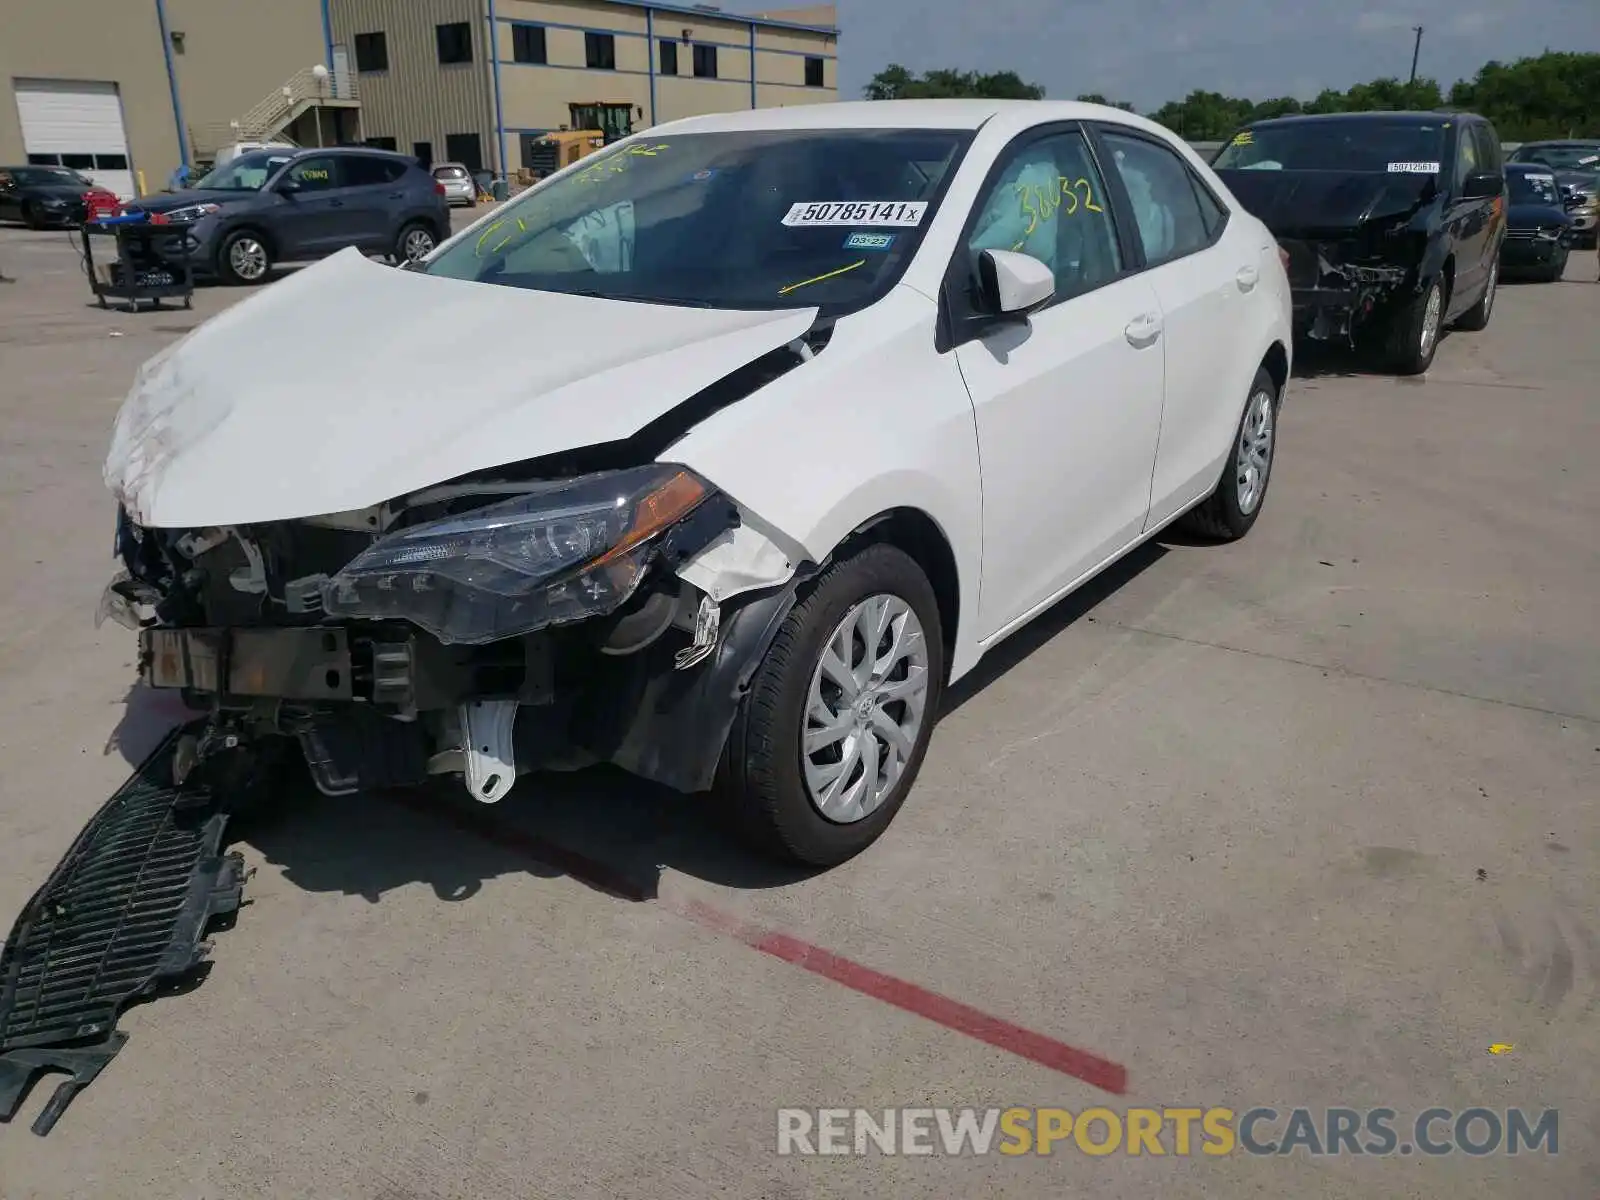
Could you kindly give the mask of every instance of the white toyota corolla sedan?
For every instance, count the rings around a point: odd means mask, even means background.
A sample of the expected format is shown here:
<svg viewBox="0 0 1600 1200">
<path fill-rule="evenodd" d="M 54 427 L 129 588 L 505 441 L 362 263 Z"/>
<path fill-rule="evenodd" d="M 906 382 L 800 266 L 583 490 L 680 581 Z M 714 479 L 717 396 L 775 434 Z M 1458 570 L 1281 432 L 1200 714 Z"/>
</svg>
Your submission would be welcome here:
<svg viewBox="0 0 1600 1200">
<path fill-rule="evenodd" d="M 1180 139 L 1132 113 L 1078 103 L 933 101 L 820 105 L 705 116 L 654 127 L 581 161 L 485 216 L 420 262 L 398 271 L 347 250 L 226 310 L 147 363 L 119 414 L 105 473 L 119 510 L 117 572 L 103 609 L 140 632 L 140 671 L 150 687 L 180 689 L 203 714 L 172 747 L 173 770 L 243 788 L 278 749 L 298 747 L 320 790 L 333 795 L 457 774 L 478 801 L 499 802 L 522 775 L 606 761 L 681 792 L 723 791 L 746 834 L 773 853 L 818 866 L 846 860 L 881 835 L 912 788 L 946 689 L 1001 640 L 1172 521 L 1222 541 L 1248 532 L 1266 499 L 1291 351 L 1289 290 L 1277 243 Z"/>
</svg>

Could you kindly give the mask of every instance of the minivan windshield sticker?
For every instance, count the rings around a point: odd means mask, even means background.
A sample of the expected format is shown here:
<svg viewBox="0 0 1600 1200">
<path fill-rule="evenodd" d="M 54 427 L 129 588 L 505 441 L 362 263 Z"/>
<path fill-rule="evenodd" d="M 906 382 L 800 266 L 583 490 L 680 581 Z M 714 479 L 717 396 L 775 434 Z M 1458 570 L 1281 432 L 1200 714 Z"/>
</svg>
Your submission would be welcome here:
<svg viewBox="0 0 1600 1200">
<path fill-rule="evenodd" d="M 1425 174 L 1430 175 L 1437 174 L 1441 168 L 1441 164 L 1436 161 L 1429 162 L 1420 161 L 1418 162 L 1389 162 L 1387 168 L 1389 173 Z"/>
<path fill-rule="evenodd" d="M 886 227 L 917 227 L 924 218 L 928 205 L 925 201 L 894 202 L 890 201 L 847 202 L 800 202 L 793 204 L 782 220 L 783 225 L 791 227 L 848 226 Z"/>
</svg>

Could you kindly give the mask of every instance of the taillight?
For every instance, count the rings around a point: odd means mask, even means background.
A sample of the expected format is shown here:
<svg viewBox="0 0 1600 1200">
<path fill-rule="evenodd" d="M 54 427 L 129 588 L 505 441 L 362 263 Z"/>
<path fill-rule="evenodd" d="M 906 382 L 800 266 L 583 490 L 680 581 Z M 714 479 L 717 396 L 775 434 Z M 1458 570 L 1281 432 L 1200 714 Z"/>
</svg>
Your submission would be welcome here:
<svg viewBox="0 0 1600 1200">
<path fill-rule="evenodd" d="M 434 183 L 434 190 L 437 195 L 444 196 L 447 194 L 444 186 L 442 182 L 435 180 Z"/>
</svg>

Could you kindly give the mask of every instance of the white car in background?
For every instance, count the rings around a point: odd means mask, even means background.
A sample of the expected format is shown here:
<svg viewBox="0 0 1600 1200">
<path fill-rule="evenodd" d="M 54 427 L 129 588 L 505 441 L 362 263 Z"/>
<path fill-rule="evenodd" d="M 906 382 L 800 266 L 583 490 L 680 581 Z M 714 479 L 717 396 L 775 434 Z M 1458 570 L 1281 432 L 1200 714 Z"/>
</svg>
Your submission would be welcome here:
<svg viewBox="0 0 1600 1200">
<path fill-rule="evenodd" d="M 211 714 L 180 743 L 176 770 L 227 770 L 297 740 L 319 787 L 330 795 L 457 772 L 477 800 L 500 801 L 521 773 L 604 760 L 686 793 L 720 787 L 759 846 L 810 865 L 842 862 L 880 836 L 912 787 L 946 688 L 1000 641 L 1174 520 L 1220 541 L 1244 536 L 1260 514 L 1273 467 L 1278 411 L 1290 370 L 1290 294 L 1278 246 L 1192 151 L 1162 127 L 1123 111 L 1080 103 L 931 101 L 821 105 L 704 116 L 652 128 L 556 174 L 401 271 L 345 251 L 242 302 L 147 363 L 119 416 L 105 475 L 120 504 L 118 547 L 126 568 L 108 588 L 108 610 L 141 629 L 143 677 L 154 687 L 181 688 Z M 295 362 L 293 372 L 239 372 L 243 360 Z"/>
</svg>

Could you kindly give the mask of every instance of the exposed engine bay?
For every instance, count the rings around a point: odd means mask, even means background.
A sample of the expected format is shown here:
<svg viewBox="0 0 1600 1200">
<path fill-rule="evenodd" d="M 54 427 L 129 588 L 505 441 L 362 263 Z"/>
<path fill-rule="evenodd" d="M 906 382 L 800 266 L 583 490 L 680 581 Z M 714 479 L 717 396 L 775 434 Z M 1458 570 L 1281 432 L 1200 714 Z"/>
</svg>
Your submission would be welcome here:
<svg viewBox="0 0 1600 1200">
<path fill-rule="evenodd" d="M 189 707 L 209 714 L 202 732 L 185 737 L 173 759 L 176 782 L 207 761 L 297 744 L 319 790 L 329 795 L 418 784 L 437 774 L 460 774 L 470 795 L 487 804 L 503 799 L 521 773 L 610 763 L 683 792 L 709 788 L 743 689 L 813 568 L 795 546 L 686 467 L 650 458 L 694 422 L 808 360 L 828 340 L 825 330 L 764 355 L 630 438 L 476 473 L 363 510 L 255 524 L 180 529 L 142 526 L 120 506 L 115 547 L 123 568 L 106 588 L 100 612 L 139 632 L 139 675 L 149 687 L 179 691 Z"/>
</svg>

